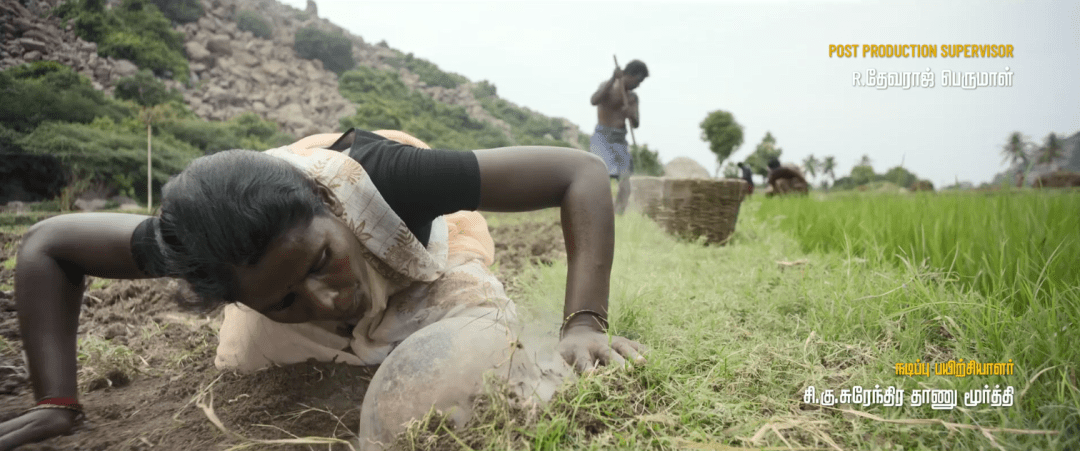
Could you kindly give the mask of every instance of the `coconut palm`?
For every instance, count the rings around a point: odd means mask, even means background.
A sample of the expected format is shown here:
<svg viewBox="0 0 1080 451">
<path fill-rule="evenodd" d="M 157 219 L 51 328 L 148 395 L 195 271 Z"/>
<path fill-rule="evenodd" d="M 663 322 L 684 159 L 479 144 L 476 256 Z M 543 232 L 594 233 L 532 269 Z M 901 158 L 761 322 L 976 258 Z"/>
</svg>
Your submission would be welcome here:
<svg viewBox="0 0 1080 451">
<path fill-rule="evenodd" d="M 1038 163 L 1052 163 L 1057 159 L 1063 157 L 1063 150 L 1059 141 L 1055 133 L 1051 133 L 1045 138 L 1045 143 L 1039 150 L 1039 154 Z"/>
<path fill-rule="evenodd" d="M 1006 144 L 1002 148 L 1003 164 L 1011 164 L 1021 163 L 1017 172 L 1017 187 L 1023 186 L 1024 172 L 1028 164 L 1027 148 L 1029 147 L 1027 140 L 1020 132 L 1017 131 L 1010 134 Z"/>
<path fill-rule="evenodd" d="M 805 172 L 812 178 L 816 178 L 818 168 L 820 167 L 820 163 L 818 159 L 812 154 L 804 159 L 802 163 Z"/>
<path fill-rule="evenodd" d="M 835 172 L 836 166 L 835 157 L 831 156 L 826 156 L 823 160 L 821 164 L 822 173 L 830 178 L 830 186 L 835 183 Z"/>
</svg>

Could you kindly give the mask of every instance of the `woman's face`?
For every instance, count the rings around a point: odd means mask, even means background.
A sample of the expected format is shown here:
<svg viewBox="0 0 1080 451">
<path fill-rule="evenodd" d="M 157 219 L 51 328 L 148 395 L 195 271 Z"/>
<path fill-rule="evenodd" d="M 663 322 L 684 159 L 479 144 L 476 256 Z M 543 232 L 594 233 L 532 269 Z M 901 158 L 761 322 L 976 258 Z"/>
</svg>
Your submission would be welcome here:
<svg viewBox="0 0 1080 451">
<path fill-rule="evenodd" d="M 371 302 L 364 287 L 368 285 L 361 244 L 349 227 L 341 220 L 330 214 L 319 214 L 308 224 L 291 228 L 271 243 L 262 259 L 256 265 L 236 267 L 240 286 L 240 302 L 277 322 L 296 323 L 317 320 L 340 320 L 357 319 L 370 308 Z"/>
</svg>

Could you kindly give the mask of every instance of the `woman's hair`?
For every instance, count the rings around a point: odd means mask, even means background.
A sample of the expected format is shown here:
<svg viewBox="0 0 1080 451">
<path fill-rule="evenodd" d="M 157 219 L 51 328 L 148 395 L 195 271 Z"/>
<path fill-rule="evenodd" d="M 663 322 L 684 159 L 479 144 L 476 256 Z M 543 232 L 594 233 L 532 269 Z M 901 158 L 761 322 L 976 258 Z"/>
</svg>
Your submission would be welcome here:
<svg viewBox="0 0 1080 451">
<path fill-rule="evenodd" d="M 256 264 L 265 254 L 270 243 L 292 227 L 307 224 L 317 215 L 325 213 L 327 209 L 317 193 L 315 181 L 287 162 L 260 152 L 245 150 L 230 150 L 198 158 L 163 187 L 158 230 L 162 257 L 168 273 L 187 281 L 189 296 L 180 296 L 180 303 L 187 307 L 208 310 L 226 302 L 235 302 L 240 295 L 235 267 Z"/>
</svg>

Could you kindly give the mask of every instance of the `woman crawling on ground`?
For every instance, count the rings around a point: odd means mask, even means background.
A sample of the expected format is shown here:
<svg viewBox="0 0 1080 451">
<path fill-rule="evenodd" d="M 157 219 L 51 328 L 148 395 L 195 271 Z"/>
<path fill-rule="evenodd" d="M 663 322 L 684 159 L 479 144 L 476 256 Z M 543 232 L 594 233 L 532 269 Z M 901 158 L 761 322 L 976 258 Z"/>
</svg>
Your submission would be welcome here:
<svg viewBox="0 0 1080 451">
<path fill-rule="evenodd" d="M 120 279 L 172 277 L 184 280 L 194 306 L 208 308 L 226 304 L 215 363 L 218 368 L 244 371 L 314 359 L 379 366 L 366 393 L 359 428 L 361 449 L 382 449 L 412 419 L 421 417 L 435 406 L 460 424 L 471 415 L 471 397 L 480 391 L 484 374 L 494 369 L 509 379 L 508 386 L 523 395 L 544 397 L 544 381 L 559 377 L 570 366 L 583 372 L 595 365 L 643 360 L 639 343 L 606 334 L 609 279 L 613 255 L 613 210 L 606 168 L 600 159 L 586 152 L 551 147 L 505 148 L 462 152 L 434 150 L 402 132 L 353 130 L 345 134 L 316 135 L 289 146 L 262 152 L 234 150 L 199 158 L 164 186 L 159 216 L 95 213 L 62 215 L 37 223 L 24 235 L 17 259 L 15 295 L 30 375 L 38 406 L 0 426 L 0 450 L 70 432 L 81 408 L 76 402 L 76 333 L 86 276 Z M 476 211 L 525 211 L 559 206 L 569 261 L 558 368 L 540 368 L 516 347 L 515 308 L 489 270 L 494 250 L 485 221 Z"/>
</svg>

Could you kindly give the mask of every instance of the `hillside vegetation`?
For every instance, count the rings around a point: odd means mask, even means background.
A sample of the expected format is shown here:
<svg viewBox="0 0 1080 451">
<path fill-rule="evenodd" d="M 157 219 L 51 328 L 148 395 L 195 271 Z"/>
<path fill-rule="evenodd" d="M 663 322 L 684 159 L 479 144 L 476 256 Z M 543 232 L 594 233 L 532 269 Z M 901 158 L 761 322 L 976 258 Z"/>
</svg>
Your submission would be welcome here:
<svg viewBox="0 0 1080 451">
<path fill-rule="evenodd" d="M 73 30 L 73 48 L 95 48 L 100 61 L 131 61 L 136 67 L 117 79 L 116 69 L 87 67 L 73 68 L 47 59 L 70 61 L 73 57 L 43 50 L 32 60 L 0 71 L 0 152 L 18 160 L 0 167 L 0 171 L 16 176 L 30 166 L 55 179 L 46 185 L 16 189 L 17 196 L 0 186 L 0 204 L 10 200 L 37 201 L 58 197 L 63 187 L 79 181 L 79 187 L 145 199 L 147 120 L 151 120 L 154 190 L 200 155 L 235 148 L 264 149 L 279 146 L 308 133 L 358 128 L 403 130 L 438 148 L 461 150 L 519 145 L 587 146 L 587 141 L 566 120 L 546 117 L 498 97 L 491 82 L 472 83 L 463 75 L 446 72 L 430 61 L 382 45 L 373 46 L 314 15 L 269 1 L 247 3 L 139 0 L 74 0 L 63 2 L 41 17 L 25 16 L 23 24 L 37 19 Z M 313 99 L 320 103 L 326 94 L 305 98 L 302 83 L 276 102 L 263 98 L 265 105 L 241 102 L 244 95 L 275 91 L 275 79 L 236 81 L 236 72 L 251 72 L 228 65 L 242 63 L 289 77 L 297 70 L 282 59 L 283 51 L 290 58 L 307 58 L 316 63 L 300 70 L 335 72 L 317 79 L 321 87 L 306 92 L 324 92 L 326 83 L 356 109 L 329 126 L 319 120 L 304 120 Z M 253 59 L 237 53 L 238 46 L 250 48 L 259 43 Z M 21 33 L 45 41 L 31 26 Z M 214 37 L 204 46 L 198 40 L 208 34 Z M 225 96 L 222 101 L 207 103 L 210 96 Z M 61 172 L 41 168 L 58 166 Z M 343 108 L 331 105 L 328 112 Z"/>
</svg>

